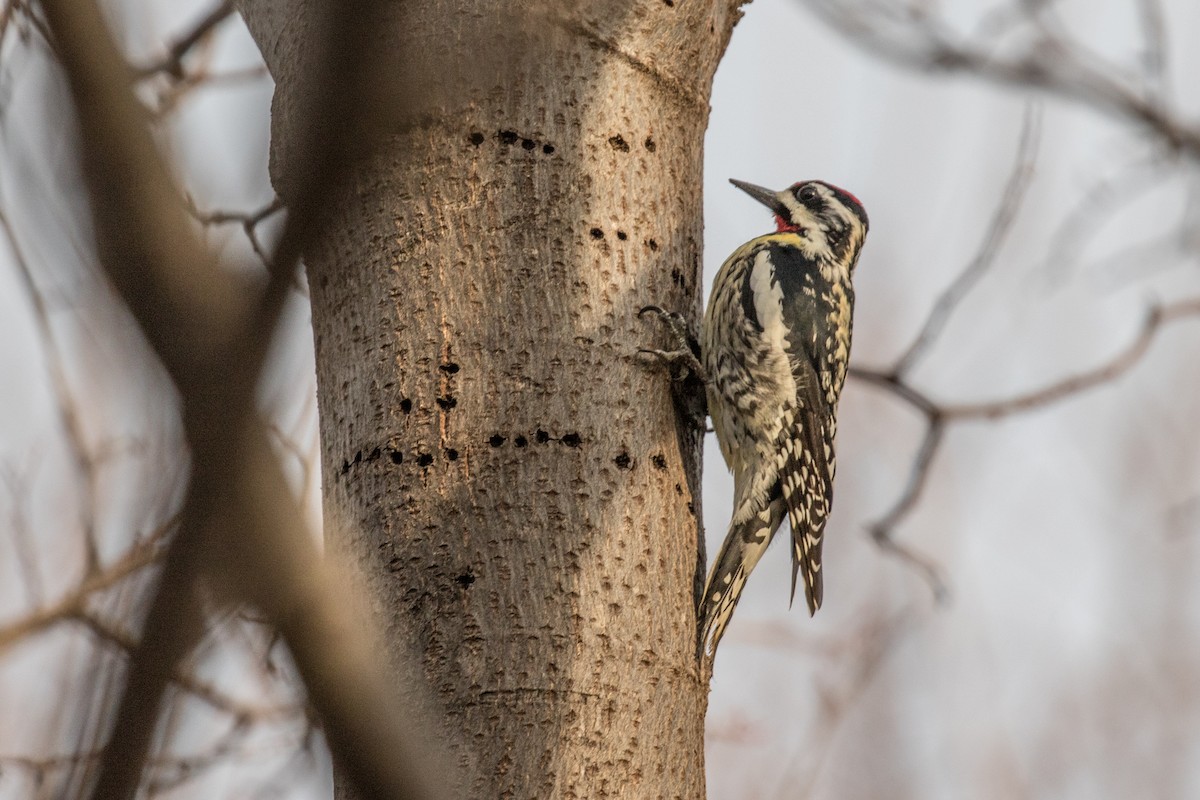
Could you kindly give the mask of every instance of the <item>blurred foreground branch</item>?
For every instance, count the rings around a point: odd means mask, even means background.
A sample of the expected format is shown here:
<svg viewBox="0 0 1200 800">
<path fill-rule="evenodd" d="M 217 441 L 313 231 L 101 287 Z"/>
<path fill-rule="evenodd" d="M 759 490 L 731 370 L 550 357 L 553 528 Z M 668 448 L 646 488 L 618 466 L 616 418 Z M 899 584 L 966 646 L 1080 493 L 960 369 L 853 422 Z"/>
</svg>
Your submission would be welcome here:
<svg viewBox="0 0 1200 800">
<path fill-rule="evenodd" d="M 107 798 L 132 797 L 148 753 L 164 691 L 182 658 L 196 645 L 204 624 L 197 592 L 201 581 L 227 603 L 257 605 L 284 635 L 322 722 L 335 757 L 364 797 L 431 797 L 437 795 L 413 731 L 379 667 L 381 660 L 342 597 L 346 587 L 321 560 L 254 408 L 254 393 L 301 249 L 320 223 L 319 203 L 344 170 L 349 137 L 357 134 L 353 87 L 362 85 L 353 38 L 371 17 L 369 8 L 352 4 L 317 28 L 325 38 L 314 46 L 309 140 L 297 194 L 263 286 L 242 287 L 197 240 L 182 201 L 149 136 L 148 115 L 128 90 L 130 71 L 108 35 L 98 8 L 89 1 L 43 0 L 46 17 L 70 85 L 82 134 L 80 145 L 103 266 L 181 394 L 184 425 L 193 460 L 191 484 L 129 673 L 93 796 Z"/>
</svg>

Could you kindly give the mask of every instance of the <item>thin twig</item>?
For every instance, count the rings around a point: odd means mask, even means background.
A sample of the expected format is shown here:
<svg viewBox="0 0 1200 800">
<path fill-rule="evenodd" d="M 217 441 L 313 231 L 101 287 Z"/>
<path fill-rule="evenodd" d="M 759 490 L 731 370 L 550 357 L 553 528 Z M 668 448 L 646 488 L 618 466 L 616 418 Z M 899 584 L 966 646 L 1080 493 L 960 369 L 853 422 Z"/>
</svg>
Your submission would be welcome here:
<svg viewBox="0 0 1200 800">
<path fill-rule="evenodd" d="M 1165 16 L 1160 0 L 1137 0 L 1139 21 L 1143 35 L 1144 44 L 1141 56 L 1147 99 L 1152 102 L 1163 102 L 1167 91 L 1167 71 L 1168 55 Z"/>
<path fill-rule="evenodd" d="M 37 560 L 33 552 L 32 533 L 26 508 L 30 493 L 24 485 L 25 481 L 15 468 L 5 465 L 0 473 L 0 481 L 7 491 L 10 503 L 9 527 L 16 561 L 19 566 L 20 580 L 25 590 L 30 608 L 37 608 L 43 604 L 45 590 Z M 32 472 L 29 463 L 22 466 Z"/>
<path fill-rule="evenodd" d="M 216 27 L 235 11 L 232 0 L 223 0 L 201 19 L 186 33 L 175 41 L 168 49 L 166 54 L 158 60 L 133 70 L 136 79 L 141 80 L 159 73 L 166 74 L 178 80 L 184 79 L 183 61 L 193 48 L 208 37 Z"/>
<path fill-rule="evenodd" d="M 206 68 L 186 73 L 178 79 L 173 81 L 155 94 L 152 112 L 156 119 L 164 117 L 178 108 L 182 101 L 189 97 L 198 89 L 226 88 L 237 84 L 250 83 L 267 78 L 269 73 L 264 65 L 260 64 L 243 68 L 217 72 L 211 72 Z"/>
<path fill-rule="evenodd" d="M 910 607 L 902 609 L 887 617 L 868 619 L 858 634 L 859 646 L 847 670 L 839 670 L 841 686 L 834 687 L 818 684 L 819 704 L 819 739 L 816 749 L 805 746 L 805 750 L 814 750 L 815 765 L 800 782 L 794 778 L 791 769 L 785 768 L 778 781 L 773 796 L 779 798 L 811 797 L 822 774 L 830 763 L 836 736 L 851 712 L 867 693 L 889 658 L 913 630 L 923 614 Z M 801 758 L 785 759 L 786 764 L 801 763 Z"/>
<path fill-rule="evenodd" d="M 11 23 L 15 22 L 19 37 L 25 39 L 29 35 L 28 31 L 32 30 L 38 34 L 51 53 L 55 52 L 53 39 L 43 19 L 37 14 L 36 7 L 28 0 L 11 0 L 5 6 L 0 17 L 0 44 L 3 44 L 3 37 Z"/>
<path fill-rule="evenodd" d="M 27 637 L 86 612 L 87 601 L 93 595 L 116 586 L 135 573 L 155 563 L 161 554 L 164 541 L 177 522 L 177 518 L 171 518 L 151 534 L 135 544 L 120 558 L 109 565 L 85 575 L 84 579 L 67 594 L 56 602 L 5 626 L 0 627 L 0 654 Z"/>
<path fill-rule="evenodd" d="M 277 197 L 264 206 L 252 212 L 216 211 L 200 211 L 190 196 L 184 195 L 188 211 L 197 221 L 206 226 L 216 226 L 236 223 L 240 225 L 254 253 L 265 266 L 270 257 L 262 245 L 257 233 L 258 226 L 268 218 L 285 208 L 283 201 Z"/>
<path fill-rule="evenodd" d="M 79 405 L 67 375 L 64 358 L 51 324 L 48 305 L 33 276 L 20 243 L 4 209 L 0 207 L 0 228 L 6 236 L 20 282 L 25 291 L 45 356 L 44 362 L 61 428 L 72 459 L 77 477 L 83 488 L 84 496 L 79 504 L 87 571 L 94 571 L 99 563 L 96 517 L 99 494 L 97 486 L 100 477 L 101 461 L 87 441 Z"/>
<path fill-rule="evenodd" d="M 969 404 L 948 404 L 938 403 L 889 372 L 855 368 L 849 373 L 855 378 L 889 392 L 922 414 L 926 423 L 925 433 L 911 465 L 908 480 L 904 488 L 885 514 L 867 526 L 875 541 L 919 571 L 940 602 L 948 596 L 946 584 L 934 562 L 921 554 L 896 542 L 893 532 L 911 513 L 919 501 L 928 483 L 932 463 L 943 441 L 946 427 L 955 422 L 983 419 L 996 419 L 1038 410 L 1115 381 L 1143 358 L 1164 326 L 1187 319 L 1200 319 L 1200 297 L 1152 308 L 1135 339 L 1120 352 L 1098 367 L 1058 381 L 1036 390 L 1001 400 Z"/>
<path fill-rule="evenodd" d="M 938 338 L 952 314 L 993 265 L 1012 228 L 1033 176 L 1041 128 L 1041 112 L 1039 106 L 1028 104 L 1025 111 L 1014 164 L 1001 197 L 983 240 L 975 255 L 958 276 L 939 296 L 918 335 L 892 368 L 895 375 L 904 376 L 912 370 Z"/>
<path fill-rule="evenodd" d="M 915 69 L 967 72 L 998 84 L 1045 91 L 1119 117 L 1145 129 L 1172 150 L 1200 159 L 1200 128 L 1155 97 L 1149 97 L 1114 77 L 1120 70 L 1103 63 L 1096 65 L 1034 21 L 1035 28 L 1043 33 L 1025 52 L 1002 56 L 993 54 L 986 43 L 959 41 L 953 36 L 951 27 L 930 18 L 921 18 L 906 27 L 912 41 L 905 42 L 878 23 L 877 15 L 864 12 L 860 6 L 832 0 L 807 0 L 807 4 L 835 29 L 872 54 Z"/>
<path fill-rule="evenodd" d="M 150 759 L 147 765 L 150 770 L 157 772 L 170 772 L 169 778 L 161 783 L 152 782 L 146 796 L 154 797 L 156 791 L 181 785 L 188 780 L 198 777 L 204 770 L 218 765 L 224 757 L 234 754 L 238 749 L 232 745 L 243 743 L 250 727 L 243 721 L 234 720 L 228 732 L 222 736 L 206 751 L 186 756 L 159 755 Z M 7 769 L 20 769 L 31 773 L 35 784 L 41 785 L 48 775 L 57 771 L 97 764 L 103 756 L 103 750 L 91 750 L 74 753 L 37 757 L 10 755 L 0 755 L 0 771 Z M 304 734 L 285 734 L 283 747 L 298 749 L 295 740 Z M 260 752 L 253 754 L 246 757 L 261 756 Z"/>
<path fill-rule="evenodd" d="M 17 12 L 20 0 L 6 0 L 0 8 L 0 45 L 3 44 L 9 25 Z"/>
<path fill-rule="evenodd" d="M 895 541 L 895 530 L 916 506 L 928 483 L 933 461 L 943 441 L 945 430 L 945 424 L 941 416 L 930 419 L 921 443 L 911 465 L 909 477 L 904 489 L 888 511 L 879 519 L 867 525 L 867 530 L 877 545 L 900 559 L 918 572 L 929 586 L 935 600 L 941 605 L 949 600 L 949 585 L 934 560 L 915 549 Z"/>
<path fill-rule="evenodd" d="M 927 483 L 932 462 L 941 444 L 945 430 L 944 412 L 935 402 L 891 371 L 886 372 L 855 367 L 850 369 L 850 376 L 882 389 L 898 397 L 919 412 L 924 419 L 925 429 L 921 443 L 911 465 L 907 484 L 883 516 L 865 526 L 875 543 L 916 570 L 928 584 L 936 601 L 942 603 L 949 598 L 948 584 L 932 559 L 895 540 L 894 531 L 915 507 Z"/>
<path fill-rule="evenodd" d="M 1150 348 L 1162 327 L 1177 321 L 1200 318 L 1200 297 L 1153 308 L 1148 313 L 1138 334 L 1130 344 L 1107 362 L 1095 368 L 1061 380 L 1039 389 L 1004 399 L 980 403 L 944 405 L 941 411 L 947 420 L 974 419 L 996 419 L 1037 410 L 1073 397 L 1114 381 L 1138 363 Z"/>
<path fill-rule="evenodd" d="M 1099 179 L 1081 192 L 1082 199 L 1062 220 L 1050 241 L 1044 271 L 1055 280 L 1062 280 L 1069 276 L 1072 267 L 1077 263 L 1085 241 L 1099 230 L 1120 209 L 1137 201 L 1146 193 L 1161 185 L 1161 179 L 1172 167 L 1164 161 L 1161 153 L 1156 152 L 1119 167 L 1112 173 Z"/>
<path fill-rule="evenodd" d="M 936 402 L 930 398 L 924 393 L 909 384 L 889 370 L 880 370 L 854 366 L 849 368 L 848 375 L 852 378 L 881 388 L 899 397 L 930 420 L 941 412 Z"/>
<path fill-rule="evenodd" d="M 240 701 L 222 692 L 213 685 L 180 668 L 176 668 L 171 681 L 178 687 L 216 710 L 227 714 L 241 722 L 264 721 L 302 715 L 302 704 L 279 706 L 255 706 Z M 97 638 L 128 654 L 137 650 L 138 642 L 135 636 L 89 611 L 80 608 L 65 619 L 80 622 Z"/>
</svg>

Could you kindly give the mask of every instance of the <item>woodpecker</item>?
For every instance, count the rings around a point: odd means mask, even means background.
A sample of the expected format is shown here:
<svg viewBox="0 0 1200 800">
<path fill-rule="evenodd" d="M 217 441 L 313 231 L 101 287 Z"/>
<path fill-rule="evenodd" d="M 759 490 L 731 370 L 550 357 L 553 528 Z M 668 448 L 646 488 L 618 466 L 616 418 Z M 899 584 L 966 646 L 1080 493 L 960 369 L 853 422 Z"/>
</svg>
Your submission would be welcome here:
<svg viewBox="0 0 1200 800">
<path fill-rule="evenodd" d="M 852 277 L 869 225 L 866 211 L 854 195 L 822 181 L 803 181 L 778 192 L 733 179 L 733 184 L 773 211 L 777 231 L 751 239 L 725 261 L 715 279 L 703 323 L 700 357 L 709 411 L 724 460 L 735 478 L 733 513 L 727 535 L 713 564 L 698 610 L 701 648 L 714 655 L 747 579 L 787 515 L 792 533 L 792 598 L 800 574 L 810 615 L 821 606 L 823 589 L 821 553 L 823 533 L 832 502 L 837 407 L 846 374 L 851 342 L 854 295 Z"/>
</svg>

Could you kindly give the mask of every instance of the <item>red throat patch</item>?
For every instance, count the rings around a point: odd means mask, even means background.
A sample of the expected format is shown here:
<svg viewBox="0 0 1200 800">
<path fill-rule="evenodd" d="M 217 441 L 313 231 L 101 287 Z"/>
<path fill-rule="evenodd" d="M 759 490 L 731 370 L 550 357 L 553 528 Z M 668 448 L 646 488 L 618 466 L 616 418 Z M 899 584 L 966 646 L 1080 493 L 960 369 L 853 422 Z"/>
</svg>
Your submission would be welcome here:
<svg viewBox="0 0 1200 800">
<path fill-rule="evenodd" d="M 801 230 L 801 227 L 786 220 L 780 215 L 775 215 L 775 221 L 777 228 L 777 232 L 797 232 Z"/>
</svg>

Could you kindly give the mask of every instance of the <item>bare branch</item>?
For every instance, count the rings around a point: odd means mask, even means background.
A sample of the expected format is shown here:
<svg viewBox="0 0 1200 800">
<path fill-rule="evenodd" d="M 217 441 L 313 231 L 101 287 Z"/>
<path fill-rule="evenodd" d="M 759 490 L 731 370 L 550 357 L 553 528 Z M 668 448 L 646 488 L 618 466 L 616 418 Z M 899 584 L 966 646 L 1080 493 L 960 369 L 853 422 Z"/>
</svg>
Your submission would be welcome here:
<svg viewBox="0 0 1200 800">
<path fill-rule="evenodd" d="M 157 61 L 138 68 L 133 73 L 138 80 L 160 73 L 166 74 L 181 81 L 184 77 L 183 61 L 192 49 L 208 37 L 216 27 L 234 12 L 233 0 L 223 0 L 196 23 L 191 29 L 172 44 L 165 55 Z"/>
<path fill-rule="evenodd" d="M 1155 0 L 1147 0 L 1140 5 L 1146 47 L 1143 62 L 1145 92 L 1123 80 L 1120 69 L 1094 56 L 1075 40 L 1048 3 L 1016 3 L 991 16 L 974 40 L 961 38 L 936 16 L 936 9 L 905 15 L 892 3 L 837 3 L 826 0 L 810 0 L 809 4 L 832 25 L 872 52 L 912 67 L 964 71 L 1000 83 L 1049 91 L 1112 113 L 1149 130 L 1160 146 L 1200 158 L 1200 129 L 1165 104 L 1165 40 L 1161 8 Z M 892 393 L 923 415 L 927 425 L 905 487 L 886 514 L 868 527 L 877 541 L 918 569 L 936 587 L 942 584 L 931 561 L 896 546 L 892 533 L 918 503 L 947 426 L 960 420 L 993 419 L 1038 409 L 1115 380 L 1142 358 L 1163 323 L 1198 314 L 1194 300 L 1153 310 L 1135 341 L 1104 365 L 1031 392 L 995 401 L 957 405 L 937 402 L 903 380 L 943 330 L 948 316 L 994 261 L 1027 186 L 1032 162 L 1034 127 L 1027 115 L 1016 165 L 981 249 L 973 260 L 937 300 L 919 335 L 890 372 L 854 369 L 852 375 Z M 1121 191 L 1110 191 L 1110 184 L 1101 184 L 1060 230 L 1051 249 L 1051 261 L 1068 262 L 1082 237 L 1096 228 L 1097 208 L 1126 201 L 1126 180 L 1147 173 L 1151 180 L 1162 174 L 1162 152 L 1118 175 Z M 991 46 L 1025 24 L 1031 42 L 1024 49 L 1008 47 L 1001 51 Z"/>
<path fill-rule="evenodd" d="M 906 486 L 884 515 L 866 527 L 877 545 L 915 569 L 929 585 L 936 601 L 945 602 L 949 596 L 947 584 L 940 571 L 931 559 L 895 541 L 894 531 L 915 507 L 927 483 L 931 464 L 942 442 L 945 429 L 945 413 L 935 402 L 891 372 L 876 371 L 860 368 L 851 368 L 849 375 L 893 394 L 915 409 L 924 417 L 925 429 L 921 443 L 913 460 Z"/>
<path fill-rule="evenodd" d="M 1014 165 L 980 248 L 958 276 L 939 296 L 918 335 L 892 368 L 895 375 L 902 376 L 910 372 L 936 340 L 955 310 L 995 262 L 1001 248 L 1011 230 L 1033 175 L 1041 127 L 1041 109 L 1031 104 L 1026 107 Z"/>
<path fill-rule="evenodd" d="M 59 623 L 85 614 L 87 600 L 92 595 L 112 588 L 133 574 L 154 563 L 161 554 L 164 540 L 177 521 L 173 518 L 147 537 L 137 543 L 119 559 L 110 565 L 89 574 L 70 592 L 58 601 L 13 623 L 0 628 L 0 654 L 27 637 Z"/>
<path fill-rule="evenodd" d="M 896 541 L 894 535 L 895 529 L 911 512 L 918 502 L 928 482 L 933 460 L 942 443 L 946 426 L 940 416 L 930 421 L 912 464 L 908 480 L 903 491 L 886 513 L 879 519 L 869 524 L 867 528 L 873 539 L 880 547 L 894 555 L 913 568 L 925 579 L 938 603 L 945 603 L 949 598 L 948 585 L 940 570 L 931 558 Z"/>
<path fill-rule="evenodd" d="M 37 13 L 30 0 L 9 0 L 0 12 L 0 43 L 3 43 L 3 39 L 11 23 L 15 22 L 18 34 L 23 39 L 28 38 L 30 30 L 35 31 L 46 45 L 53 52 L 54 46 L 52 37 L 44 22 Z"/>
<path fill-rule="evenodd" d="M 751 621 L 731 634 L 740 643 L 768 650 L 775 654 L 801 654 L 821 663 L 815 671 L 818 702 L 815 718 L 808 725 L 817 734 L 789 759 L 775 782 L 775 791 L 761 792 L 759 796 L 786 798 L 810 796 L 830 758 L 839 728 L 871 685 L 888 658 L 924 618 L 928 617 L 928 611 L 910 606 L 890 613 L 873 612 L 849 631 L 823 638 L 809 633 L 799 634 L 795 626 L 776 621 L 757 623 Z M 743 723 L 733 738 L 746 731 Z"/>
<path fill-rule="evenodd" d="M 295 437 L 284 432 L 279 426 L 273 424 L 268 426 L 268 431 L 272 436 L 273 440 L 294 460 L 300 472 L 300 489 L 299 496 L 303 497 L 309 492 L 315 481 L 314 468 L 315 462 L 311 453 L 305 451 Z"/>
<path fill-rule="evenodd" d="M 202 625 L 194 594 L 202 548 L 214 524 L 231 523 L 223 502 L 221 459 L 240 463 L 240 433 L 257 366 L 228 356 L 241 351 L 236 336 L 243 328 L 245 300 L 194 236 L 171 178 L 156 155 L 145 112 L 128 89 L 128 69 L 107 33 L 103 18 L 93 3 L 47 0 L 43 5 L 60 49 L 60 56 L 74 95 L 81 128 L 90 132 L 79 140 L 90 190 L 102 262 L 184 397 L 185 423 L 194 456 L 192 488 L 184 505 L 179 531 L 164 560 L 163 573 L 147 617 L 142 639 L 132 659 L 125 690 L 95 790 L 98 797 L 126 798 L 133 793 L 148 748 L 160 702 L 177 664 L 198 638 Z"/>
<path fill-rule="evenodd" d="M 1144 46 L 1141 55 L 1147 99 L 1153 102 L 1163 102 L 1167 90 L 1166 79 L 1168 58 L 1165 16 L 1160 0 L 1137 0 L 1139 19 L 1143 34 Z"/>
<path fill-rule="evenodd" d="M 1037 410 L 1114 381 L 1138 363 L 1148 350 L 1163 326 L 1180 320 L 1200 318 L 1200 298 L 1152 308 L 1148 314 L 1137 337 L 1122 351 L 1106 363 L 1093 369 L 1051 384 L 1043 388 L 1001 400 L 971 404 L 945 405 L 941 411 L 947 420 L 970 419 L 995 419 Z"/>
<path fill-rule="evenodd" d="M 20 569 L 21 581 L 25 589 L 30 608 L 38 608 L 44 601 L 44 587 L 33 550 L 32 541 L 33 537 L 26 512 L 26 504 L 29 493 L 23 485 L 24 479 L 12 467 L 5 467 L 0 474 L 3 478 L 2 482 L 9 496 L 11 506 L 9 522 L 16 559 Z"/>
<path fill-rule="evenodd" d="M 180 79 L 174 80 L 155 94 L 152 105 L 152 112 L 156 118 L 161 118 L 176 110 L 185 99 L 189 97 L 198 89 L 209 89 L 253 82 L 267 78 L 269 74 L 265 66 L 261 64 L 219 72 L 210 72 L 206 68 L 184 74 Z"/>
<path fill-rule="evenodd" d="M 303 704 L 293 704 L 281 706 L 257 706 L 242 702 L 222 692 L 213 685 L 200 679 L 178 666 L 171 678 L 173 684 L 220 712 L 226 713 L 242 724 L 303 716 Z M 74 610 L 63 620 L 73 620 L 82 624 L 100 640 L 126 653 L 132 653 L 137 650 L 138 644 L 136 637 L 114 624 L 87 610 Z"/>
<path fill-rule="evenodd" d="M 1036 35 L 1024 52 L 1003 56 L 995 55 L 986 42 L 963 41 L 934 17 L 904 18 L 879 13 L 877 8 L 866 9 L 864 2 L 848 3 L 837 0 L 807 0 L 807 4 L 826 22 L 871 53 L 911 68 L 967 72 L 998 84 L 1045 91 L 1120 117 L 1146 130 L 1170 150 L 1183 152 L 1194 158 L 1200 157 L 1200 128 L 1154 96 L 1148 96 L 1116 77 L 1122 70 L 1091 58 L 1079 48 L 1064 40 L 1037 13 L 1037 8 L 1021 9 Z"/>
<path fill-rule="evenodd" d="M 1169 166 L 1157 152 L 1146 157 L 1139 158 L 1098 180 L 1082 192 L 1082 199 L 1063 219 L 1049 244 L 1046 268 L 1054 278 L 1061 279 L 1068 275 L 1071 267 L 1079 260 L 1079 254 L 1088 238 L 1096 233 L 1115 212 L 1140 198 L 1145 193 L 1157 187 Z"/>
<path fill-rule="evenodd" d="M 240 224 L 250 244 L 253 251 L 263 264 L 267 265 L 270 258 L 262 245 L 257 232 L 258 226 L 268 218 L 284 209 L 283 201 L 277 197 L 270 203 L 253 212 L 210 211 L 204 212 L 197 208 L 190 197 L 184 196 L 189 213 L 202 224 L 206 226 L 215 226 L 235 223 Z"/>
<path fill-rule="evenodd" d="M 67 376 L 63 356 L 52 328 L 47 304 L 33 277 L 27 260 L 5 211 L 0 207 L 0 226 L 8 242 L 21 284 L 25 290 L 45 355 L 45 366 L 55 400 L 59 419 L 78 478 L 83 487 L 84 497 L 79 505 L 86 558 L 86 568 L 90 571 L 97 569 L 99 561 L 95 519 L 98 497 L 97 485 L 100 475 L 100 460 L 86 441 L 79 407 Z"/>
<path fill-rule="evenodd" d="M 246 721 L 236 721 L 214 743 L 201 752 L 186 756 L 170 758 L 155 758 L 148 764 L 152 777 L 147 783 L 147 793 L 152 796 L 178 788 L 195 779 L 206 770 L 210 769 L 238 752 L 244 746 L 248 726 Z"/>
<path fill-rule="evenodd" d="M 891 372 L 860 367 L 851 367 L 848 372 L 848 376 L 883 389 L 894 394 L 930 420 L 941 414 L 939 405 L 921 391 L 913 387 Z"/>
<path fill-rule="evenodd" d="M 10 24 L 15 15 L 18 10 L 19 0 L 6 0 L 0 8 L 0 44 L 2 44 Z"/>
<path fill-rule="evenodd" d="M 1153 308 L 1147 316 L 1137 337 L 1122 351 L 1105 363 L 1093 369 L 1064 379 L 1037 390 L 1001 400 L 970 404 L 939 404 L 892 373 L 855 368 L 849 372 L 853 377 L 890 392 L 923 415 L 926 422 L 926 430 L 911 466 L 908 481 L 897 499 L 882 517 L 868 525 L 868 530 L 878 544 L 916 569 L 929 584 L 937 600 L 944 601 L 948 596 L 948 590 L 938 568 L 930 559 L 894 541 L 894 530 L 907 518 L 919 501 L 928 481 L 932 463 L 942 443 L 946 427 L 954 422 L 983 419 L 996 419 L 1037 410 L 1113 382 L 1138 363 L 1151 347 L 1157 335 L 1165 325 L 1187 319 L 1200 319 L 1200 297 Z"/>
<path fill-rule="evenodd" d="M 284 209 L 283 201 L 278 198 L 254 212 L 212 211 L 206 212 L 202 211 L 195 206 L 190 197 L 185 197 L 189 212 L 203 225 L 220 225 L 234 223 L 239 224 L 248 231 L 254 229 L 257 225 L 270 216 Z"/>
<path fill-rule="evenodd" d="M 147 767 L 158 775 L 148 785 L 148 796 L 180 786 L 199 777 L 206 770 L 218 766 L 224 759 L 237 753 L 249 730 L 249 721 L 235 720 L 226 732 L 205 750 L 188 756 L 156 756 L 149 761 Z M 32 774 L 35 784 L 41 784 L 50 773 L 94 765 L 104 756 L 102 751 L 92 750 L 75 753 L 36 757 L 9 755 L 0 755 L 0 770 L 8 768 L 24 770 Z M 304 736 L 302 732 L 285 736 L 279 747 L 293 749 L 298 745 L 296 740 Z"/>
<path fill-rule="evenodd" d="M 120 77 L 127 72 L 93 2 L 43 0 L 60 47 L 82 127 L 90 133 L 81 143 L 104 264 L 183 396 L 185 427 L 194 458 L 192 483 L 128 679 L 94 793 L 103 798 L 130 798 L 137 786 L 165 686 L 181 657 L 194 646 L 202 626 L 194 592 L 197 578 L 206 571 L 217 588 L 265 609 L 287 638 L 315 705 L 320 708 L 333 753 L 366 797 L 436 797 L 444 781 L 434 782 L 417 756 L 416 739 L 358 624 L 339 597 L 345 590 L 327 577 L 253 408 L 253 396 L 299 252 L 321 224 L 324 201 L 350 158 L 355 104 L 346 87 L 366 85 L 368 75 L 353 75 L 372 16 L 368 7 L 337 8 L 337 18 L 317 27 L 326 58 L 316 60 L 314 103 L 295 199 L 273 258 L 268 259 L 268 281 L 251 305 L 241 302 L 239 291 L 190 233 L 179 198 L 149 139 L 146 116 Z"/>
</svg>

